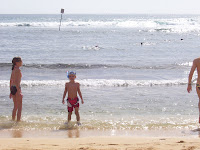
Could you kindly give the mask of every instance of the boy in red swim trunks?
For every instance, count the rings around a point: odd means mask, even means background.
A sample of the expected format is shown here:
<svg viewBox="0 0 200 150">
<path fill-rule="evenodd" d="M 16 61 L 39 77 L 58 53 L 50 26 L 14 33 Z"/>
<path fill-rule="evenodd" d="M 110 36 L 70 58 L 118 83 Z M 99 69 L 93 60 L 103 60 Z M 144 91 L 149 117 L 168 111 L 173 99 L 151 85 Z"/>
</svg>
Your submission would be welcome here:
<svg viewBox="0 0 200 150">
<path fill-rule="evenodd" d="M 65 84 L 65 91 L 64 91 L 62 103 L 65 104 L 65 99 L 67 92 L 68 94 L 67 102 L 68 112 L 68 124 L 71 120 L 71 116 L 74 109 L 75 111 L 77 122 L 77 124 L 80 125 L 80 121 L 79 108 L 79 99 L 77 95 L 77 93 L 78 93 L 81 99 L 82 104 L 84 103 L 80 89 L 80 84 L 76 82 L 75 81 L 76 77 L 76 73 L 71 71 L 72 72 L 68 72 L 68 77 L 70 81 Z"/>
</svg>

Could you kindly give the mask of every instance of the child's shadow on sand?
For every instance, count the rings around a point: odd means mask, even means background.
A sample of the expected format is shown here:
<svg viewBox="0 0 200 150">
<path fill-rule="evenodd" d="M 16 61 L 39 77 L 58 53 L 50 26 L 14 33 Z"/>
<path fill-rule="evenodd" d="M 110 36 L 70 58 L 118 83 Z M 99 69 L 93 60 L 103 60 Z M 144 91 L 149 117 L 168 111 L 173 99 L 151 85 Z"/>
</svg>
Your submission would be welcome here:
<svg viewBox="0 0 200 150">
<path fill-rule="evenodd" d="M 76 122 L 71 122 L 70 124 L 66 125 L 65 124 L 60 126 L 59 130 L 66 130 L 67 132 L 68 139 L 69 138 L 79 138 L 80 137 L 80 133 L 79 128 L 76 124 Z"/>
<path fill-rule="evenodd" d="M 17 127 L 19 124 L 13 121 L 7 121 L 9 122 L 0 123 L 0 130 L 11 129 L 13 128 L 14 130 L 11 131 L 11 137 L 14 138 L 22 138 L 23 136 L 23 132 L 20 130 L 14 128 Z"/>
<path fill-rule="evenodd" d="M 13 130 L 12 133 L 12 138 L 22 138 L 23 136 L 23 132 L 20 130 Z"/>
</svg>

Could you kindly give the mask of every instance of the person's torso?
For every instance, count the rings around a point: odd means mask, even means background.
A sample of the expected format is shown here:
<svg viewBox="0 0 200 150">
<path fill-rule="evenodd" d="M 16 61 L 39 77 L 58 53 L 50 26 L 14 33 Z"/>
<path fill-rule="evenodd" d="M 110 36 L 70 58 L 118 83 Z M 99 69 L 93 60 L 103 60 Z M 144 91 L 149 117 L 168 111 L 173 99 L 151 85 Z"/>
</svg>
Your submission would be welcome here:
<svg viewBox="0 0 200 150">
<path fill-rule="evenodd" d="M 72 98 L 72 99 L 77 97 L 78 88 L 78 84 L 76 83 L 68 83 L 67 87 L 68 89 L 68 98 Z"/>
<path fill-rule="evenodd" d="M 11 77 L 11 86 L 16 86 L 16 81 L 17 81 L 21 82 L 22 74 L 20 69 L 18 68 L 14 68 L 14 70 L 12 70 Z M 20 77 L 21 78 L 17 79 L 16 74 L 16 70 L 19 69 L 20 73 Z"/>
</svg>

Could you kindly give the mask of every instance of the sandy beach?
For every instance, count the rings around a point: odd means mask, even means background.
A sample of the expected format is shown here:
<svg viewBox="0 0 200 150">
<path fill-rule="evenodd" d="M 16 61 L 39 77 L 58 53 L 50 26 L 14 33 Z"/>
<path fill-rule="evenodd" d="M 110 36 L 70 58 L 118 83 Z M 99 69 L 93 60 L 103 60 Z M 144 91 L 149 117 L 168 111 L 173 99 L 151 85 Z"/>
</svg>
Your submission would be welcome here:
<svg viewBox="0 0 200 150">
<path fill-rule="evenodd" d="M 0 139 L 0 149 L 3 150 L 36 150 L 53 150 L 55 149 L 60 150 L 60 149 L 64 150 L 68 149 L 70 150 L 74 149 L 93 150 L 103 149 L 114 150 L 122 149 L 131 150 L 185 150 L 193 150 L 200 149 L 200 142 L 198 138 L 147 138 L 127 137 L 89 137 L 85 138 L 81 138 L 63 139 L 59 139 L 37 138 L 21 138 L 23 139 L 6 138 Z"/>
</svg>

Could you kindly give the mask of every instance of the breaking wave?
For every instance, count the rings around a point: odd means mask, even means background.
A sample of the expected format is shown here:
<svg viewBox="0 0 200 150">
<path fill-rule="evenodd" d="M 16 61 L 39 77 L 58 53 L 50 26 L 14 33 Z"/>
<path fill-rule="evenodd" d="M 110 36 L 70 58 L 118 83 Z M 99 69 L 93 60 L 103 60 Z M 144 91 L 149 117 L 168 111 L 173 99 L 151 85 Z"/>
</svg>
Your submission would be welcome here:
<svg viewBox="0 0 200 150">
<path fill-rule="evenodd" d="M 89 64 L 85 63 L 75 64 L 64 64 L 60 63 L 54 64 L 24 64 L 23 67 L 28 68 L 36 68 L 41 69 L 45 68 L 50 69 L 69 69 L 67 68 L 74 69 L 86 69 L 103 68 L 120 68 L 137 69 L 174 69 L 184 67 L 188 67 L 192 66 L 192 62 L 186 62 L 182 63 L 178 63 L 162 65 L 148 66 L 135 66 L 129 65 L 111 64 Z M 13 65 L 10 63 L 0 63 L 0 68 L 6 67 L 7 68 L 11 67 Z"/>
<path fill-rule="evenodd" d="M 191 67 L 193 64 L 193 62 L 184 62 L 186 63 L 181 63 L 177 65 L 183 66 L 187 66 Z"/>
<path fill-rule="evenodd" d="M 112 87 L 125 87 L 142 86 L 165 86 L 182 85 L 186 85 L 187 83 L 187 79 L 168 80 L 129 80 L 111 79 L 84 79 L 80 80 L 76 80 L 82 85 L 80 86 L 93 87 L 107 87 L 105 86 Z M 66 81 L 64 80 L 24 80 L 21 82 L 21 86 L 24 87 L 43 86 L 64 86 L 64 85 Z M 5 87 L 9 86 L 9 80 L 0 80 L 0 85 L 1 87 Z"/>
<path fill-rule="evenodd" d="M 69 20 L 63 20 L 62 25 L 63 28 L 68 27 L 92 27 L 99 28 L 110 27 L 129 28 L 146 29 L 150 31 L 165 32 L 191 32 L 195 31 L 199 32 L 200 30 L 200 18 L 196 17 L 193 17 L 193 19 L 189 18 L 178 18 L 158 19 L 153 19 L 155 18 L 149 19 L 139 19 L 135 18 L 129 19 L 123 19 L 99 20 L 94 20 L 90 19 L 84 20 L 79 19 L 77 20 L 67 19 Z M 28 22 L 30 21 L 24 22 L 2 22 L 0 23 L 0 27 L 43 27 L 54 28 L 59 26 L 59 19 L 56 23 L 56 21 L 44 21 L 38 22 L 40 21 L 32 22 Z"/>
</svg>

